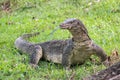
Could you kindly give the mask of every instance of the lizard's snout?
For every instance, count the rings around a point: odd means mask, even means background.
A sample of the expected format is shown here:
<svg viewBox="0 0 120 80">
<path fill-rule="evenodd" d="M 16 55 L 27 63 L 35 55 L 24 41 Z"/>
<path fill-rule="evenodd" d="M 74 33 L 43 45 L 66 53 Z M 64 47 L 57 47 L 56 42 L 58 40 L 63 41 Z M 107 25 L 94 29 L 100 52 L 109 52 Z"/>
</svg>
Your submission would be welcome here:
<svg viewBox="0 0 120 80">
<path fill-rule="evenodd" d="M 70 25 L 62 23 L 61 25 L 60 23 L 60 28 L 63 29 L 69 29 L 70 27 Z"/>
<path fill-rule="evenodd" d="M 65 29 L 66 29 L 66 26 L 63 22 L 61 25 L 60 23 L 60 28 Z"/>
</svg>

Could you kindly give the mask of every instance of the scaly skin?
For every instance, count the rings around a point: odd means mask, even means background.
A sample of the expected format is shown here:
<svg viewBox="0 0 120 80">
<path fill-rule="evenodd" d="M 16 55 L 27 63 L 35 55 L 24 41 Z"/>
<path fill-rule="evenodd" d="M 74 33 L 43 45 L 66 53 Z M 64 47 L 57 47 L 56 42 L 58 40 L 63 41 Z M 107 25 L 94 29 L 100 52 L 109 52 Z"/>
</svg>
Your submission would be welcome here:
<svg viewBox="0 0 120 80">
<path fill-rule="evenodd" d="M 37 33 L 29 35 L 29 37 L 25 37 L 23 36 L 28 36 L 28 34 L 26 34 L 22 36 L 17 39 L 16 38 L 15 44 L 16 48 L 25 53 L 29 53 L 31 57 L 31 59 L 30 64 L 34 65 L 34 66 L 38 64 L 40 58 L 56 63 L 58 63 L 62 64 L 65 68 L 69 68 L 71 64 L 81 64 L 85 62 L 90 56 L 94 54 L 101 58 L 102 61 L 105 61 L 107 57 L 107 56 L 104 51 L 100 47 L 93 43 L 93 42 L 90 38 L 88 34 L 87 30 L 84 25 L 80 20 L 76 19 L 67 19 L 62 23 L 60 24 L 60 28 L 63 29 L 67 29 L 71 33 L 73 37 L 69 39 L 65 40 L 55 40 L 42 43 L 34 44 L 31 43 L 26 41 L 25 39 L 31 37 L 35 35 L 37 35 Z"/>
</svg>

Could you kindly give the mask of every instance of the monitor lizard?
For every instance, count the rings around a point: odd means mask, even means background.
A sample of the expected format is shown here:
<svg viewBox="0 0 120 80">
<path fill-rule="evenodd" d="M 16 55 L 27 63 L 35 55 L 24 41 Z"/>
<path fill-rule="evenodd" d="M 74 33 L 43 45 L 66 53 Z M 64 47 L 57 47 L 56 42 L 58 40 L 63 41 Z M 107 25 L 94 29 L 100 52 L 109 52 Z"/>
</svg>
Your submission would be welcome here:
<svg viewBox="0 0 120 80">
<path fill-rule="evenodd" d="M 105 61 L 107 57 L 107 56 L 103 49 L 94 43 L 91 39 L 88 34 L 88 32 L 83 23 L 79 19 L 73 18 L 71 18 L 66 20 L 59 25 L 61 29 L 65 29 L 69 31 L 72 35 L 74 37 L 64 40 L 53 40 L 41 43 L 37 43 L 33 44 L 33 43 L 27 41 L 26 39 L 39 34 L 40 33 L 26 34 L 25 34 L 21 36 L 15 40 L 15 46 L 16 48 L 24 53 L 29 53 L 30 55 L 30 64 L 34 67 L 36 67 L 40 59 L 42 59 L 56 63 L 59 63 L 63 65 L 66 69 L 70 68 L 71 65 L 77 64 L 81 64 L 85 62 L 90 56 L 95 54 L 96 55 L 101 58 L 101 61 Z"/>
</svg>

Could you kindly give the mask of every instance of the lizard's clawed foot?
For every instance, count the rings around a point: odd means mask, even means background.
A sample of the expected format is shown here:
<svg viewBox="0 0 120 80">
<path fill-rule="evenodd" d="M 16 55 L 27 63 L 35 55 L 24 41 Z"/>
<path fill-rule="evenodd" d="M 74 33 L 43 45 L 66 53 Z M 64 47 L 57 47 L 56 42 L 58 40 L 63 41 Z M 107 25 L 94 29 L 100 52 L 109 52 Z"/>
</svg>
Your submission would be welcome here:
<svg viewBox="0 0 120 80">
<path fill-rule="evenodd" d="M 30 66 L 33 68 L 38 68 L 39 66 L 35 64 L 30 63 Z"/>
<path fill-rule="evenodd" d="M 66 71 L 67 72 L 71 72 L 73 70 L 69 67 L 71 66 L 68 66 L 64 67 Z"/>
<path fill-rule="evenodd" d="M 65 70 L 69 71 L 70 69 L 70 67 L 65 67 Z"/>
</svg>

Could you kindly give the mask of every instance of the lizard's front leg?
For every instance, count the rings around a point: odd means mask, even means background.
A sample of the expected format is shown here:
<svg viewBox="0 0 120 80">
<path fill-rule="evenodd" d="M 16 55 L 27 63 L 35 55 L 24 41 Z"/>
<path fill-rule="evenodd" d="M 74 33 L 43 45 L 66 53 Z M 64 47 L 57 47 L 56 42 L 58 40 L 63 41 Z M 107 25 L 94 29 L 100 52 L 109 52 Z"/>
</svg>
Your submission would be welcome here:
<svg viewBox="0 0 120 80">
<path fill-rule="evenodd" d="M 70 54 L 69 54 L 65 52 L 62 56 L 62 64 L 65 69 L 68 70 L 70 69 L 71 63 Z"/>
<path fill-rule="evenodd" d="M 41 46 L 37 45 L 35 45 L 30 56 L 30 65 L 35 68 L 35 66 L 36 68 L 38 63 L 40 59 L 41 57 L 42 59 L 42 53 L 43 55 Z"/>
<path fill-rule="evenodd" d="M 71 63 L 72 51 L 72 46 L 73 48 L 72 43 L 72 41 L 69 41 L 63 52 L 62 59 L 62 64 L 65 68 L 66 69 L 70 69 Z"/>
<path fill-rule="evenodd" d="M 95 54 L 99 57 L 100 57 L 102 62 L 106 60 L 107 58 L 107 56 L 103 49 L 95 44 L 93 44 L 93 49 Z"/>
</svg>

